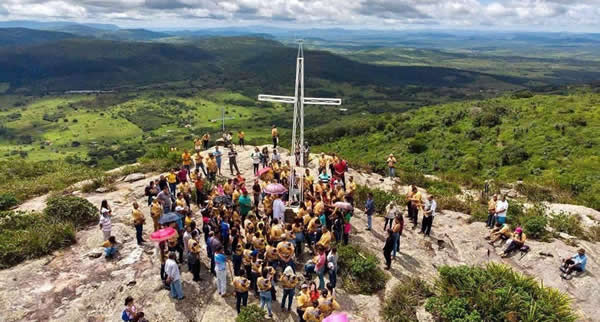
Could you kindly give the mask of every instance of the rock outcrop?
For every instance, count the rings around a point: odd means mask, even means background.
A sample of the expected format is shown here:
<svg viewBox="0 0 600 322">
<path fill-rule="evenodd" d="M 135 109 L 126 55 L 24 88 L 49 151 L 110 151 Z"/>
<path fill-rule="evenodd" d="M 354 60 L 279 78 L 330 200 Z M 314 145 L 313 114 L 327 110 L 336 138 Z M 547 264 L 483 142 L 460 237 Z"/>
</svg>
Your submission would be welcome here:
<svg viewBox="0 0 600 322">
<path fill-rule="evenodd" d="M 186 297 L 184 301 L 173 301 L 162 287 L 159 275 L 160 265 L 152 242 L 140 247 L 135 243 L 135 231 L 131 222 L 131 203 L 137 200 L 147 218 L 147 224 L 151 221 L 143 190 L 147 180 L 129 182 L 125 180 L 115 183 L 116 190 L 103 193 L 74 193 L 97 205 L 104 199 L 110 200 L 113 210 L 113 234 L 121 244 L 120 257 L 110 261 L 104 259 L 101 248 L 102 234 L 96 226 L 77 232 L 77 244 L 48 256 L 25 262 L 12 268 L 0 271 L 0 321 L 119 321 L 125 296 L 133 296 L 150 321 L 233 321 L 235 317 L 235 297 L 218 297 L 214 280 L 207 272 L 208 258 L 203 258 L 204 264 L 201 270 L 202 282 L 194 282 L 186 267 L 182 265 L 183 286 Z M 401 239 L 400 254 L 393 264 L 386 290 L 379 295 L 371 296 L 346 294 L 342 289 L 338 290 L 338 298 L 343 310 L 349 312 L 353 321 L 380 321 L 379 312 L 386 294 L 404 276 L 417 275 L 432 282 L 437 276 L 437 267 L 444 265 L 472 264 L 479 265 L 494 261 L 510 265 L 519 271 L 537 278 L 547 286 L 554 287 L 570 295 L 582 321 L 597 320 L 600 315 L 600 281 L 596 273 L 599 267 L 600 247 L 594 243 L 577 240 L 578 246 L 570 246 L 559 240 L 548 243 L 529 241 L 531 251 L 523 256 L 519 254 L 507 259 L 500 259 L 500 249 L 489 246 L 483 238 L 489 232 L 482 223 L 469 223 L 468 215 L 450 211 L 444 211 L 435 217 L 431 238 L 421 236 L 408 224 Z M 374 217 L 374 231 L 366 231 L 366 218 L 359 208 L 352 222 L 351 243 L 358 243 L 374 252 L 383 261 L 381 250 L 384 240 L 383 217 Z M 561 258 L 575 253 L 578 247 L 586 248 L 589 257 L 587 273 L 568 282 L 559 277 L 558 267 Z M 408 188 L 380 175 L 349 170 L 359 184 L 388 191 L 394 189 L 403 192 Z M 251 146 L 239 150 L 238 164 L 243 175 L 252 180 Z M 47 199 L 43 196 L 31 200 L 20 206 L 20 210 L 42 210 Z M 276 321 L 297 321 L 296 313 L 282 313 L 274 302 Z M 420 307 L 418 314 L 419 320 L 430 321 L 431 316 Z M 223 159 L 223 174 L 229 174 L 227 160 Z M 151 223 L 144 226 L 146 236 L 152 231 Z M 155 179 L 158 174 L 143 174 L 144 178 Z M 257 303 L 258 299 L 251 296 L 249 303 Z M 282 293 L 279 289 L 277 296 L 280 301 Z"/>
</svg>

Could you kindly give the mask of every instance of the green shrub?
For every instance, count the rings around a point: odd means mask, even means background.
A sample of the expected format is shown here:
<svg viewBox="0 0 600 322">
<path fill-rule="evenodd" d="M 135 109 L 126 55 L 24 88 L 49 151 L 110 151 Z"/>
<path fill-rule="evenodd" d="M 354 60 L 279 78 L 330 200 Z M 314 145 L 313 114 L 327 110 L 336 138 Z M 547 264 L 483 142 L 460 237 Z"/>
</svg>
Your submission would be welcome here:
<svg viewBox="0 0 600 322">
<path fill-rule="evenodd" d="M 438 211 L 445 210 L 449 210 L 462 213 L 469 214 L 471 213 L 471 208 L 468 203 L 457 198 L 458 197 L 440 197 L 437 199 Z"/>
<path fill-rule="evenodd" d="M 523 229 L 527 236 L 534 239 L 540 239 L 544 237 L 547 231 L 546 230 L 547 220 L 545 216 L 535 215 L 527 218 L 527 220 L 525 221 Z"/>
<path fill-rule="evenodd" d="M 439 268 L 440 275 L 435 284 L 435 297 L 430 298 L 425 308 L 441 321 L 497 321 L 501 320 L 516 321 L 575 321 L 577 316 L 571 307 L 571 301 L 569 297 L 555 289 L 544 287 L 532 277 L 524 275 L 514 271 L 510 267 L 498 264 L 492 263 L 484 267 L 466 266 L 443 266 Z"/>
<path fill-rule="evenodd" d="M 249 305 L 241 308 L 240 312 L 234 321 L 239 322 L 259 322 L 266 321 L 265 316 L 267 312 L 263 309 L 256 305 Z"/>
<path fill-rule="evenodd" d="M 39 213 L 28 213 L 4 212 L 0 217 L 0 269 L 8 268 L 25 260 L 39 257 L 50 253 L 55 250 L 68 246 L 75 242 L 75 229 L 73 224 L 69 222 L 58 222 L 50 219 L 43 214 Z"/>
<path fill-rule="evenodd" d="M 402 280 L 397 284 L 393 288 L 390 295 L 386 296 L 386 299 L 381 311 L 381 315 L 385 321 L 400 322 L 416 321 L 416 307 L 420 306 L 425 299 L 433 295 L 432 291 L 429 285 L 420 278 L 410 277 Z"/>
<path fill-rule="evenodd" d="M 580 216 L 573 214 L 573 215 L 561 212 L 557 214 L 553 214 L 549 216 L 549 226 L 553 228 L 558 232 L 562 232 L 570 235 L 579 237 L 581 238 L 585 236 L 585 232 L 582 226 Z"/>
<path fill-rule="evenodd" d="M 18 204 L 18 201 L 14 195 L 15 194 L 9 193 L 2 193 L 4 194 L 0 194 L 0 211 L 5 210 L 7 210 Z"/>
<path fill-rule="evenodd" d="M 591 227 L 590 227 L 587 233 L 586 234 L 586 239 L 596 242 L 600 242 L 600 225 L 595 225 Z"/>
<path fill-rule="evenodd" d="M 354 294 L 373 294 L 385 288 L 385 284 L 388 277 L 378 266 L 379 262 L 376 256 L 365 249 L 355 245 L 349 245 L 341 246 L 338 247 L 340 281 L 342 281 L 342 287 L 348 292 Z"/>
<path fill-rule="evenodd" d="M 371 192 L 373 195 L 375 207 L 377 213 L 384 214 L 386 206 L 392 201 L 396 201 L 397 205 L 401 205 L 405 204 L 405 198 L 396 193 L 388 192 L 378 189 L 372 189 L 362 185 L 358 185 L 357 190 L 355 193 L 355 204 L 359 207 L 363 208 L 366 202 L 368 193 Z"/>
<path fill-rule="evenodd" d="M 63 222 L 71 222 L 77 227 L 82 227 L 97 221 L 99 216 L 99 211 L 95 206 L 85 199 L 73 196 L 59 196 L 50 198 L 47 202 L 47 206 L 44 211 L 45 215 L 51 219 Z"/>
</svg>

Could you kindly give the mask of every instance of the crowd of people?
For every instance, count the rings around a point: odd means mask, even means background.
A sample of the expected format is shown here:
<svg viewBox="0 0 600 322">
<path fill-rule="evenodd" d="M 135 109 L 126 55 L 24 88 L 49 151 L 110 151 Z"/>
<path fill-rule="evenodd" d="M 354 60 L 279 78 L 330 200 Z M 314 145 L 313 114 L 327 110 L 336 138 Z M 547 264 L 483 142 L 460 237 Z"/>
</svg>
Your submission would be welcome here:
<svg viewBox="0 0 600 322">
<path fill-rule="evenodd" d="M 170 227 L 177 233 L 157 243 L 157 253 L 161 263 L 160 278 L 173 299 L 181 300 L 185 298 L 181 280 L 181 267 L 185 264 L 194 281 L 203 283 L 200 273 L 203 261 L 210 262 L 207 266 L 215 281 L 217 293 L 223 297 L 234 295 L 238 314 L 248 303 L 249 294 L 253 293 L 269 316 L 273 317 L 273 305 L 278 301 L 278 287 L 282 292 L 279 303 L 281 312 L 290 312 L 294 305 L 299 321 L 320 321 L 341 308 L 336 299 L 338 260 L 336 245 L 348 244 L 354 209 L 363 209 L 366 216 L 367 232 L 373 229 L 372 217 L 376 211 L 374 196 L 370 192 L 365 204 L 356 204 L 357 185 L 352 176 L 347 177 L 348 163 L 340 157 L 321 154 L 317 157 L 318 171 L 314 176 L 309 168 L 301 175 L 278 153 L 278 129 L 272 128 L 273 148 L 246 150 L 252 160 L 254 177 L 248 180 L 241 175 L 237 163 L 237 152 L 231 141 L 227 146 L 230 176 L 224 177 L 221 172 L 223 153 L 217 145 L 213 152 L 208 152 L 210 135 L 206 134 L 194 141 L 194 153 L 184 150 L 181 156 L 181 166 L 150 182 L 145 189 L 154 232 Z M 386 206 L 383 230 L 387 234 L 383 249 L 386 269 L 390 269 L 400 247 L 400 240 L 405 226 L 404 213 L 415 230 L 421 217 L 421 235 L 430 236 L 438 204 L 432 194 L 424 198 L 416 186 L 411 186 L 406 196 L 406 213 L 396 201 Z M 512 231 L 506 221 L 508 203 L 505 196 L 493 196 L 488 205 L 489 216 L 486 225 L 490 228 L 489 243 L 494 246 L 499 240 L 507 243 L 503 256 L 525 247 L 526 236 L 521 226 Z M 100 225 L 105 241 L 105 256 L 112 259 L 118 251 L 117 242 L 111 234 L 111 208 L 105 199 L 100 209 Z M 563 276 L 585 269 L 586 257 L 581 249 L 578 254 L 562 262 Z M 132 220 L 135 227 L 137 244 L 144 244 L 143 227 L 145 220 L 138 203 L 132 203 Z M 132 298 L 127 298 L 122 316 L 125 321 L 142 321 L 144 315 L 136 311 Z M 387 161 L 390 176 L 395 176 L 395 156 L 390 154 Z M 243 147 L 245 135 L 241 130 L 238 134 L 238 145 Z M 294 195 L 294 190 L 303 186 L 302 197 Z M 290 182 L 297 184 L 289 192 L 287 188 Z"/>
</svg>

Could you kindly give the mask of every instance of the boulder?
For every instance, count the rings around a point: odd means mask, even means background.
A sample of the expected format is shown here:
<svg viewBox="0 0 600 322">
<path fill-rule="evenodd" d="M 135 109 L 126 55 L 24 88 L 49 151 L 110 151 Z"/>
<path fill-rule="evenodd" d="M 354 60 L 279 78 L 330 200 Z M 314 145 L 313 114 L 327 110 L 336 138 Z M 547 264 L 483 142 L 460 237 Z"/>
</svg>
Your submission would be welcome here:
<svg viewBox="0 0 600 322">
<path fill-rule="evenodd" d="M 96 189 L 95 192 L 98 193 L 106 193 L 110 191 L 108 188 L 104 187 L 100 187 Z"/>
<path fill-rule="evenodd" d="M 132 182 L 138 181 L 146 178 L 145 174 L 139 173 L 134 173 L 127 175 L 123 180 L 123 181 L 131 183 Z"/>
</svg>

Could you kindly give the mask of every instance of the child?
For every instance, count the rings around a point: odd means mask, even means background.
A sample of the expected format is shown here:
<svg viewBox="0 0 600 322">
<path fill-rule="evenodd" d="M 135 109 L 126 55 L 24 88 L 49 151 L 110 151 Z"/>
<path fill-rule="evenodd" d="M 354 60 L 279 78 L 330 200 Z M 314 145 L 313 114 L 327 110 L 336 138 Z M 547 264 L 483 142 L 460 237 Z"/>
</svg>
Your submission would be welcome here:
<svg viewBox="0 0 600 322">
<path fill-rule="evenodd" d="M 114 236 L 110 236 L 107 241 L 106 240 L 103 244 L 106 259 L 113 259 L 117 252 L 117 244 L 116 239 Z"/>
</svg>

